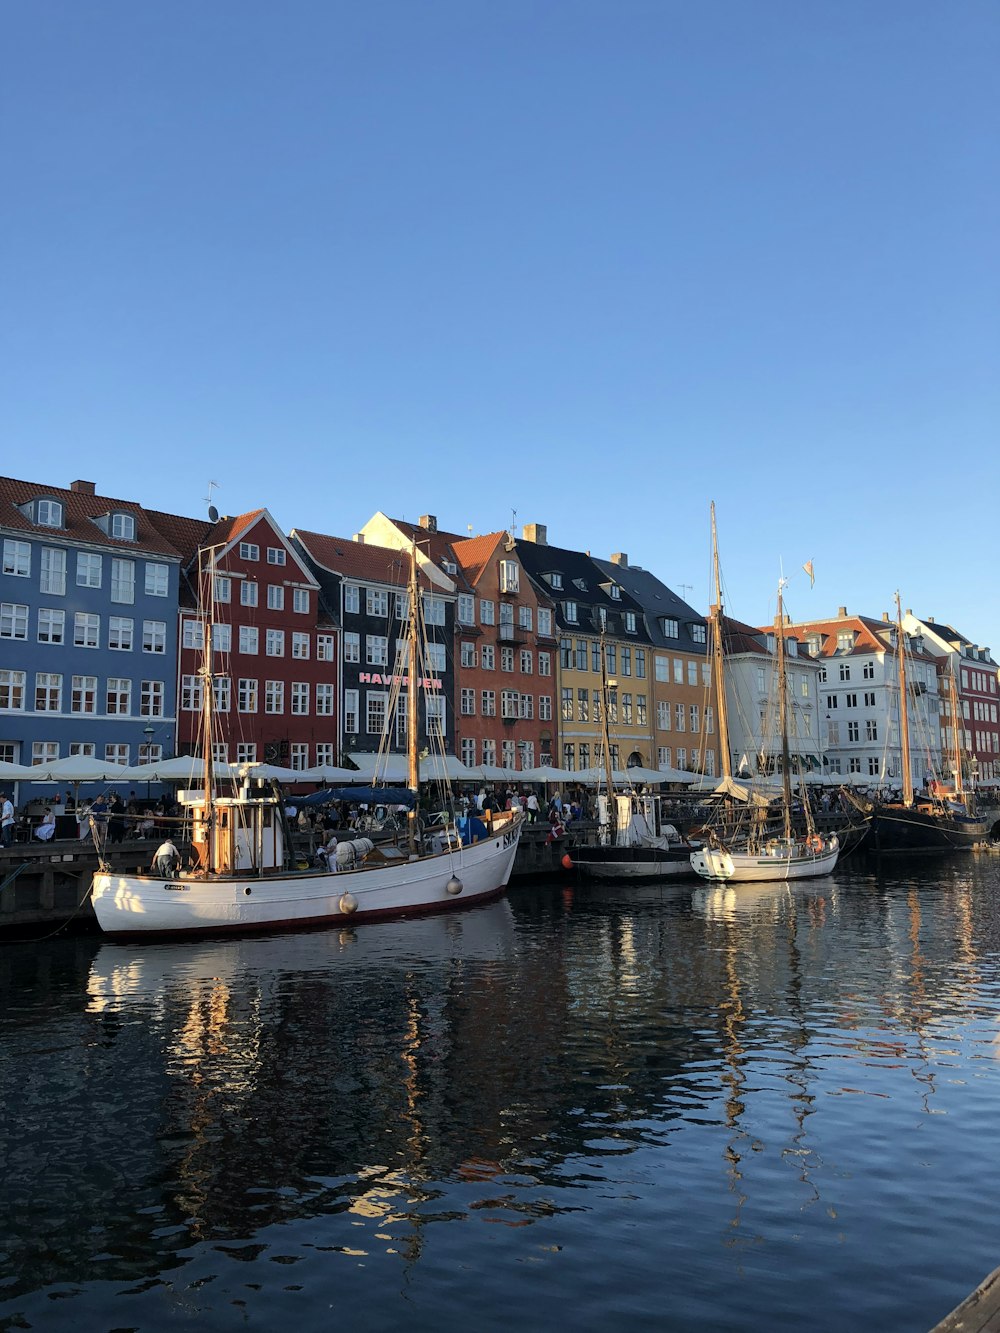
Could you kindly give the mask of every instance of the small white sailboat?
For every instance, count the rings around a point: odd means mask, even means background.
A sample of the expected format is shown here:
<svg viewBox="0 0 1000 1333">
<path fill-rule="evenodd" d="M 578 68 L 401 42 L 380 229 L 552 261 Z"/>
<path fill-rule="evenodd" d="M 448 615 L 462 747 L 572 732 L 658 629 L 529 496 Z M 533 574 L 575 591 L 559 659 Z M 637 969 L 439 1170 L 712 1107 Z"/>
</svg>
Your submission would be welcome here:
<svg viewBox="0 0 1000 1333">
<path fill-rule="evenodd" d="M 809 878 L 829 874 L 835 868 L 841 849 L 836 834 L 820 834 L 815 827 L 808 797 L 801 802 L 807 823 L 803 834 L 792 830 L 791 758 L 788 736 L 788 715 L 782 579 L 779 583 L 776 622 L 776 679 L 781 740 L 781 792 L 775 803 L 780 805 L 781 825 L 778 829 L 769 817 L 772 805 L 764 800 L 750 804 L 752 818 L 748 829 L 729 839 L 723 831 L 710 832 L 705 845 L 691 853 L 690 863 L 696 873 L 707 880 L 734 882 L 762 882 Z M 712 618 L 718 717 L 724 778 L 732 781 L 722 642 L 721 594 L 713 505 L 712 518 L 716 595 Z"/>
<path fill-rule="evenodd" d="M 194 868 L 173 873 L 118 874 L 104 860 L 93 878 L 91 896 L 99 926 L 109 935 L 138 937 L 254 931 L 353 922 L 444 911 L 501 895 L 510 877 L 524 818 L 516 813 L 494 815 L 484 838 L 464 846 L 454 829 L 436 829 L 424 839 L 415 808 L 408 813 L 406 845 L 377 847 L 364 838 L 340 846 L 336 870 L 294 868 L 279 793 L 251 795 L 248 780 L 236 796 L 220 797 L 213 781 L 213 680 L 210 624 L 215 582 L 213 552 L 205 552 L 202 559 L 200 613 L 205 624 L 202 675 L 202 751 L 204 758 L 204 789 L 181 795 L 191 820 L 191 843 L 198 862 Z M 414 679 L 423 674 L 418 629 L 421 618 L 414 551 L 409 579 L 409 670 Z M 415 806 L 418 793 L 418 689 L 407 689 L 408 786 Z"/>
</svg>

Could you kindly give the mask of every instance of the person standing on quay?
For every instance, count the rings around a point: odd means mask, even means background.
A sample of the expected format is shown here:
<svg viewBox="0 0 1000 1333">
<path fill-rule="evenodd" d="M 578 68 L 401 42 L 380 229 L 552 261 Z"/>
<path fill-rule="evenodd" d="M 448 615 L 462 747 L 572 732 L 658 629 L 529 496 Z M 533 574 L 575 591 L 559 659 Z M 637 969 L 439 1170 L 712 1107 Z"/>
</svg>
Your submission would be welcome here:
<svg viewBox="0 0 1000 1333">
<path fill-rule="evenodd" d="M 0 804 L 0 841 L 4 847 L 9 847 L 13 843 L 15 824 L 15 811 L 9 795 L 4 795 Z"/>
</svg>

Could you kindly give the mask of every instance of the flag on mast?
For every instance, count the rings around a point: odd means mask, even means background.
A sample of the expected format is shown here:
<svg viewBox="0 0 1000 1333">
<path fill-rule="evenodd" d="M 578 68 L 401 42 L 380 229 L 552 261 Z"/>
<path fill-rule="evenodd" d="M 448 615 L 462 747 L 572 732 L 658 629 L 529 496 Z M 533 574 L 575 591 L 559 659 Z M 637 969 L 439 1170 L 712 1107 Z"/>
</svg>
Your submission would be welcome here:
<svg viewBox="0 0 1000 1333">
<path fill-rule="evenodd" d="M 814 587 L 814 565 L 811 559 L 805 563 L 802 568 L 808 575 L 810 579 L 810 587 Z"/>
</svg>

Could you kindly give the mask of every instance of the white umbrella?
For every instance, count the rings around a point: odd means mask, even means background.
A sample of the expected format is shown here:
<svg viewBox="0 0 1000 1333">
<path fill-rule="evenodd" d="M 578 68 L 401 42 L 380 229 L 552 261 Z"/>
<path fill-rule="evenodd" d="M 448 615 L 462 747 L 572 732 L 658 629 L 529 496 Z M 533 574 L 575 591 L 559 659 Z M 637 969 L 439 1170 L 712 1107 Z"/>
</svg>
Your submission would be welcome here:
<svg viewBox="0 0 1000 1333">
<path fill-rule="evenodd" d="M 302 770 L 297 773 L 297 781 L 307 781 L 332 786 L 343 786 L 362 781 L 361 775 L 357 770 L 338 767 L 331 765 L 319 765 L 309 769 Z"/>
<path fill-rule="evenodd" d="M 420 760 L 419 770 L 421 781 L 461 780 L 474 781 L 474 773 L 453 755 L 430 754 Z"/>
<path fill-rule="evenodd" d="M 565 783 L 575 780 L 578 776 L 575 772 L 546 765 L 522 771 L 516 775 L 522 782 L 547 784 L 554 783 Z"/>
<path fill-rule="evenodd" d="M 399 754 L 352 753 L 348 756 L 357 766 L 358 772 L 353 775 L 354 782 L 368 783 L 381 782 L 406 782 L 408 775 L 408 765 L 406 756 Z"/>
<path fill-rule="evenodd" d="M 31 780 L 34 776 L 33 769 L 29 766 L 25 766 L 3 761 L 0 761 L 0 781 L 12 781 Z"/>
<path fill-rule="evenodd" d="M 495 765 L 482 764 L 469 767 L 467 771 L 471 780 L 491 781 L 492 782 L 512 780 L 523 776 L 514 770 Z"/>
<path fill-rule="evenodd" d="M 626 768 L 625 777 L 634 782 L 642 782 L 650 784 L 662 783 L 693 784 L 697 779 L 699 775 L 693 772 L 672 768 L 656 769 L 638 766 Z"/>
<path fill-rule="evenodd" d="M 79 784 L 89 782 L 106 783 L 130 782 L 130 770 L 124 765 L 104 762 L 94 757 L 78 755 L 73 755 L 31 767 L 29 780 L 34 782 Z"/>
</svg>

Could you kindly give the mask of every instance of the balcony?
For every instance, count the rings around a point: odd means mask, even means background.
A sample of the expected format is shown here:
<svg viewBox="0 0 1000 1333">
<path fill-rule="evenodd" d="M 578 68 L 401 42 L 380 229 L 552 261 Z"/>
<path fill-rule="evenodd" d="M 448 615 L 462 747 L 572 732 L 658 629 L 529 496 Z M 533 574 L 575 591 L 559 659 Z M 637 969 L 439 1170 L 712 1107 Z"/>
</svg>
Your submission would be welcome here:
<svg viewBox="0 0 1000 1333">
<path fill-rule="evenodd" d="M 498 627 L 498 642 L 505 644 L 523 644 L 527 642 L 531 634 L 529 630 L 511 623 L 501 623 Z"/>
</svg>

